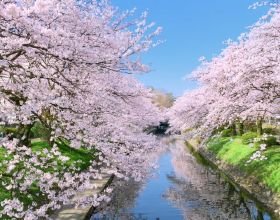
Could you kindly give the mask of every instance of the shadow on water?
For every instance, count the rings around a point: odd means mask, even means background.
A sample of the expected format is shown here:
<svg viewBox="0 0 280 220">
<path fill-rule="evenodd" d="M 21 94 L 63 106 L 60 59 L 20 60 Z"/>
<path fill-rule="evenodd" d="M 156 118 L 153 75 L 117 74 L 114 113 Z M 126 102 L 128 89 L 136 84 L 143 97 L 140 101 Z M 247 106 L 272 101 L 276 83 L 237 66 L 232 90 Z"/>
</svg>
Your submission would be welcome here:
<svg viewBox="0 0 280 220">
<path fill-rule="evenodd" d="M 198 220 L 241 220 L 245 219 L 262 220 L 270 220 L 271 218 L 264 210 L 260 208 L 251 200 L 247 197 L 226 178 L 209 165 L 204 159 L 190 149 L 186 149 L 184 143 L 178 141 L 170 144 L 170 151 L 160 157 L 159 166 L 156 177 L 150 179 L 144 184 L 137 183 L 131 180 L 124 182 L 118 181 L 114 183 L 116 188 L 113 195 L 111 202 L 102 206 L 96 214 L 91 217 L 91 220 L 111 220 L 115 219 L 122 220 L 175 220 L 179 219 Z"/>
</svg>

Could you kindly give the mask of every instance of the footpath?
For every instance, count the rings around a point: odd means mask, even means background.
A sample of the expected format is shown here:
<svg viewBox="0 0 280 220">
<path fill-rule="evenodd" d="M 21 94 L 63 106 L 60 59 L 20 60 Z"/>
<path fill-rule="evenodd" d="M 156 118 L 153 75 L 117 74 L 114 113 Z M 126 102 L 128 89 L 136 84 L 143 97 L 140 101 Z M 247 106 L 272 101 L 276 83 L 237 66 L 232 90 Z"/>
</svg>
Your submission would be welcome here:
<svg viewBox="0 0 280 220">
<path fill-rule="evenodd" d="M 89 213 L 92 208 L 92 206 L 80 207 L 76 208 L 74 204 L 76 199 L 77 200 L 84 196 L 97 194 L 101 192 L 110 180 L 111 179 L 109 175 L 104 175 L 104 177 L 100 180 L 94 180 L 95 188 L 96 189 L 88 189 L 84 191 L 79 193 L 74 197 L 70 200 L 73 201 L 73 204 L 67 205 L 62 206 L 62 208 L 54 212 L 50 217 L 51 219 L 56 220 L 84 220 L 88 218 Z"/>
</svg>

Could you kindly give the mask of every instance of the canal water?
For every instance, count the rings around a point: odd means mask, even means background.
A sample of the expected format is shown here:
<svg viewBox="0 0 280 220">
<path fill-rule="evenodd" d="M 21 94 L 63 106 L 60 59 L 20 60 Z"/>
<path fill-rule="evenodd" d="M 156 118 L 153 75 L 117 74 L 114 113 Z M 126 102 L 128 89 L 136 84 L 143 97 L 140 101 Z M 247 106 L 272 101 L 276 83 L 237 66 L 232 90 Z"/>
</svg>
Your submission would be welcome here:
<svg viewBox="0 0 280 220">
<path fill-rule="evenodd" d="M 273 219 L 262 209 L 257 207 L 253 201 L 246 197 L 235 187 L 231 183 L 221 176 L 219 172 L 207 165 L 203 161 L 188 150 L 182 141 L 177 141 L 169 143 L 169 150 L 160 156 L 158 169 L 155 176 L 151 178 L 144 184 L 140 184 L 133 181 L 115 183 L 117 188 L 110 203 L 104 207 L 91 217 L 91 220 L 177 220 L 185 219 L 190 220 L 241 220 L 245 219 L 264 220 L 268 220 Z"/>
</svg>

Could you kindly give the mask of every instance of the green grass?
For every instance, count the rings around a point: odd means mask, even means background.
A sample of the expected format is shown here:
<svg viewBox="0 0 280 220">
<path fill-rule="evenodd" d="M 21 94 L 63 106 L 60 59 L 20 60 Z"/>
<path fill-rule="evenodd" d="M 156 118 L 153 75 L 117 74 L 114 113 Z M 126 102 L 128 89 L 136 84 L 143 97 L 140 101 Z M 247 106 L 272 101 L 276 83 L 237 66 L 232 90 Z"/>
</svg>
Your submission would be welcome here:
<svg viewBox="0 0 280 220">
<path fill-rule="evenodd" d="M 70 158 L 66 163 L 66 167 L 72 166 L 74 162 L 77 168 L 78 167 L 79 167 L 81 171 L 86 169 L 90 164 L 92 160 L 94 160 L 93 152 L 88 150 L 84 148 L 76 149 L 70 148 L 67 144 L 63 143 L 58 143 L 58 146 L 59 150 L 63 156 L 66 156 Z M 33 152 L 41 152 L 46 148 L 51 151 L 51 148 L 49 147 L 47 142 L 39 139 L 35 140 L 37 141 L 32 141 L 31 146 Z M 58 165 L 61 165 L 58 160 Z M 58 166 L 59 170 L 60 166 Z"/>
<path fill-rule="evenodd" d="M 243 171 L 247 174 L 255 177 L 261 182 L 268 186 L 271 190 L 275 192 L 280 193 L 280 146 L 272 146 L 265 150 L 263 154 L 267 157 L 267 160 L 256 160 L 252 162 L 246 163 L 250 157 L 257 149 L 259 148 L 255 146 L 251 148 L 249 145 L 242 144 L 241 137 L 236 137 L 230 138 L 227 137 L 223 138 L 213 138 L 209 141 L 207 146 L 209 150 L 215 154 L 218 158 L 225 162 L 238 168 Z"/>
</svg>

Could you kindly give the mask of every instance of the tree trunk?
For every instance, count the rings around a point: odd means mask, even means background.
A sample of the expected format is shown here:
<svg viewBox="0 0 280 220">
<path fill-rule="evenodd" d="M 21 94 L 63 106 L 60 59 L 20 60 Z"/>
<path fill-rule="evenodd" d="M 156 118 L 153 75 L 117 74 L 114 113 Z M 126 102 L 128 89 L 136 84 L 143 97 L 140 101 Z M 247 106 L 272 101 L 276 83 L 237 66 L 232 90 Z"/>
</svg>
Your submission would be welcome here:
<svg viewBox="0 0 280 220">
<path fill-rule="evenodd" d="M 236 134 L 239 136 L 242 136 L 244 132 L 244 127 L 242 122 L 238 120 L 235 125 L 236 130 Z"/>
<path fill-rule="evenodd" d="M 237 135 L 237 131 L 235 123 L 232 125 L 232 135 L 235 136 Z"/>
<path fill-rule="evenodd" d="M 49 146 L 52 147 L 53 147 L 54 143 L 55 143 L 54 139 L 52 139 L 50 131 L 48 134 L 47 141 Z"/>
<path fill-rule="evenodd" d="M 21 145 L 29 146 L 31 142 L 30 143 L 30 138 L 31 130 L 34 124 L 32 123 L 33 124 L 25 125 L 20 125 L 20 128 L 19 126 L 17 137 L 20 141 L 20 145 L 23 146 Z"/>
<path fill-rule="evenodd" d="M 260 137 L 263 133 L 262 123 L 263 124 L 262 118 L 258 118 L 256 122 L 257 128 L 257 133 Z"/>
</svg>

